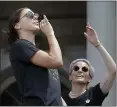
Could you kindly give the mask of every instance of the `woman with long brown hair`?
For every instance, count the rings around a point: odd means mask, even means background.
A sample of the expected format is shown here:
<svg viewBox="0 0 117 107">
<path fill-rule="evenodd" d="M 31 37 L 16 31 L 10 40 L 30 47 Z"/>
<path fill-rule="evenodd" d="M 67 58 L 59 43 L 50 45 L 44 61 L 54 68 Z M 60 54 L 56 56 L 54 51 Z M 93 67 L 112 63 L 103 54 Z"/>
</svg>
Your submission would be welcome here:
<svg viewBox="0 0 117 107">
<path fill-rule="evenodd" d="M 24 100 L 23 100 L 25 105 L 29 106 L 30 105 L 35 105 L 37 106 L 42 105 L 40 106 L 47 105 L 45 106 L 53 105 L 60 106 L 64 104 L 62 104 L 61 93 L 60 82 L 58 72 L 56 69 L 61 67 L 63 66 L 63 62 L 60 48 L 54 33 L 54 31 L 50 23 L 45 15 L 43 20 L 39 21 L 39 14 L 35 13 L 30 9 L 26 7 L 27 8 L 21 8 L 15 11 L 10 18 L 9 23 L 9 43 L 11 44 L 10 57 L 11 64 L 14 71 L 15 76 Z M 44 33 L 47 38 L 49 46 L 49 51 L 48 53 L 36 47 L 35 42 L 35 34 L 41 30 Z"/>
</svg>

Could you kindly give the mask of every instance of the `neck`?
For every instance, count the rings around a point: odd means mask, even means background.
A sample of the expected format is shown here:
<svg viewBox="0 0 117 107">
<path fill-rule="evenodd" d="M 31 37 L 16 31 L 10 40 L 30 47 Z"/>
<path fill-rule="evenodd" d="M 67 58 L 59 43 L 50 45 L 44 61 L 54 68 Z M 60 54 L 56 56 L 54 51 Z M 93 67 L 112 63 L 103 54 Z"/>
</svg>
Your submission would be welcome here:
<svg viewBox="0 0 117 107">
<path fill-rule="evenodd" d="M 78 96 L 84 93 L 85 92 L 87 87 L 86 84 L 76 83 L 72 83 L 72 88 L 71 93 Z"/>
<path fill-rule="evenodd" d="M 31 42 L 35 45 L 35 34 L 33 32 L 29 32 L 23 31 L 19 33 L 19 39 L 23 39 L 27 40 Z"/>
</svg>

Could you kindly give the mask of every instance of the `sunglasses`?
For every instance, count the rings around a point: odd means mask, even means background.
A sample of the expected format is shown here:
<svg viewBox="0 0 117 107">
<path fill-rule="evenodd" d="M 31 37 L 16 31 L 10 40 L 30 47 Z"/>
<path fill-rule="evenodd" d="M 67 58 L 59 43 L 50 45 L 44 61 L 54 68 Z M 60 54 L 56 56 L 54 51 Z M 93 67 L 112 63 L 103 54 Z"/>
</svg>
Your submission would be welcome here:
<svg viewBox="0 0 117 107">
<path fill-rule="evenodd" d="M 30 11 L 29 11 L 21 17 L 20 20 L 24 17 L 26 17 L 32 19 L 36 19 L 40 22 L 42 19 L 43 21 L 43 15 L 39 15 L 38 13 L 34 13 Z M 36 17 L 35 18 L 35 16 L 36 16 Z"/>
<path fill-rule="evenodd" d="M 84 72 L 88 72 L 89 68 L 88 70 L 88 67 L 85 66 L 81 68 L 82 70 Z M 79 66 L 74 66 L 73 69 L 74 71 L 78 71 L 80 68 Z"/>
</svg>

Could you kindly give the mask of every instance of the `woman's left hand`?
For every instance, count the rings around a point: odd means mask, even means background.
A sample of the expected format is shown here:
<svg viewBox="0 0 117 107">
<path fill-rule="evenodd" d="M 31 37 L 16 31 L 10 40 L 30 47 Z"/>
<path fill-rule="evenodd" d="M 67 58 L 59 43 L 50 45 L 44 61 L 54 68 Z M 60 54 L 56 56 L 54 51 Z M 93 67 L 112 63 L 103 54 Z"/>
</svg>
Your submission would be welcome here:
<svg viewBox="0 0 117 107">
<path fill-rule="evenodd" d="M 44 19 L 40 22 L 40 26 L 41 30 L 45 35 L 45 36 L 49 36 L 54 34 L 54 31 L 52 26 L 46 16 L 44 14 Z"/>
<path fill-rule="evenodd" d="M 84 34 L 88 41 L 95 46 L 97 46 L 97 45 L 99 42 L 99 40 L 96 32 L 88 23 L 86 27 L 86 32 L 84 32 Z"/>
</svg>

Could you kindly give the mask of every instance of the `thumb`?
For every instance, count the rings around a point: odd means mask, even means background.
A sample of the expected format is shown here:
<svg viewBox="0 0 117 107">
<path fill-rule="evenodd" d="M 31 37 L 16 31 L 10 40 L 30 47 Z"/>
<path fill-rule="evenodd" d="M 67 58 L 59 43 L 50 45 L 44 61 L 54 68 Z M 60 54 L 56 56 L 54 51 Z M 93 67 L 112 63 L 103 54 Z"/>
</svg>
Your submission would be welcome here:
<svg viewBox="0 0 117 107">
<path fill-rule="evenodd" d="M 85 31 L 84 33 L 84 34 L 87 39 L 88 35 Z"/>
</svg>

